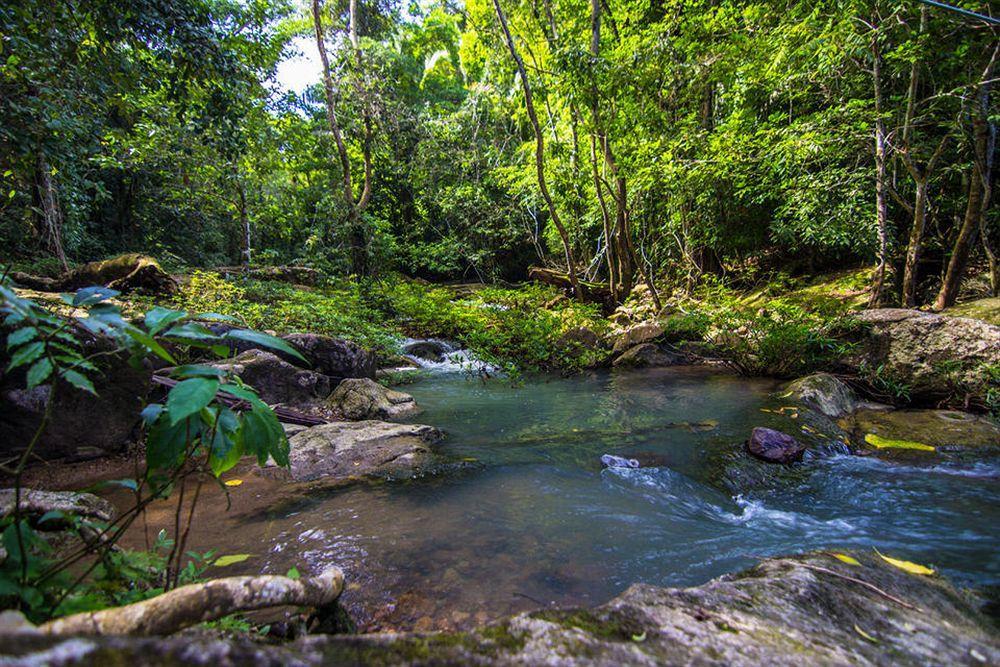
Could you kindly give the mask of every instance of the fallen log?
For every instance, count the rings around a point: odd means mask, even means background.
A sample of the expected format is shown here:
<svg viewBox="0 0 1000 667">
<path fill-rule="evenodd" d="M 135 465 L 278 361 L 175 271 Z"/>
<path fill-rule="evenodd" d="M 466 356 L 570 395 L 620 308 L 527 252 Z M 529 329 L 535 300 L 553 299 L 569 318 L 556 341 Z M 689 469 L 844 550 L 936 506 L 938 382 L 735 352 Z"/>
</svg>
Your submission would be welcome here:
<svg viewBox="0 0 1000 667">
<path fill-rule="evenodd" d="M 325 418 L 309 415 L 281 406 L 271 406 L 280 422 L 305 426 L 314 426 L 329 423 Z M 231 409 L 237 411 L 249 410 L 251 406 L 248 402 L 227 393 L 223 390 L 219 390 L 217 399 Z M 180 381 L 160 375 L 152 375 L 152 383 L 169 388 L 176 385 Z"/>
<path fill-rule="evenodd" d="M 552 269 L 540 267 L 530 267 L 528 274 L 530 279 L 566 290 L 572 290 L 572 283 L 567 273 Z M 609 305 L 613 302 L 610 286 L 606 283 L 600 283 L 579 281 L 585 300 Z"/>
<path fill-rule="evenodd" d="M 12 272 L 11 277 L 15 283 L 34 289 L 49 292 L 71 291 L 97 285 L 103 285 L 123 293 L 139 291 L 161 294 L 175 293 L 178 287 L 173 278 L 163 270 L 154 258 L 141 254 L 129 253 L 106 260 L 87 263 L 68 272 L 57 278 L 50 278 L 32 275 L 20 272 Z"/>
<path fill-rule="evenodd" d="M 38 627 L 40 633 L 53 635 L 128 635 L 139 636 L 168 635 L 197 624 L 218 619 L 235 613 L 288 605 L 318 608 L 327 607 L 335 602 L 343 591 L 344 577 L 340 568 L 332 567 L 315 577 L 298 579 L 275 575 L 240 576 L 223 578 L 181 587 L 147 600 L 120 607 L 93 612 L 85 612 L 50 621 Z"/>
</svg>

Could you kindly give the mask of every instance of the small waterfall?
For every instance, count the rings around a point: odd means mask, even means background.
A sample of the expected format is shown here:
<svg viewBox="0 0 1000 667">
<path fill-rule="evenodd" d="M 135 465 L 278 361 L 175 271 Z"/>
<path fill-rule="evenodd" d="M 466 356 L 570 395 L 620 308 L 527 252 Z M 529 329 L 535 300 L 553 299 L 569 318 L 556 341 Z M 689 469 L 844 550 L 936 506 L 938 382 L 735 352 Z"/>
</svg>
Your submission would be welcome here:
<svg viewBox="0 0 1000 667">
<path fill-rule="evenodd" d="M 451 342 L 439 339 L 407 339 L 401 342 L 402 355 L 421 368 L 429 371 L 444 373 L 495 371 L 495 367 L 476 358 L 470 351 L 461 348 Z"/>
</svg>

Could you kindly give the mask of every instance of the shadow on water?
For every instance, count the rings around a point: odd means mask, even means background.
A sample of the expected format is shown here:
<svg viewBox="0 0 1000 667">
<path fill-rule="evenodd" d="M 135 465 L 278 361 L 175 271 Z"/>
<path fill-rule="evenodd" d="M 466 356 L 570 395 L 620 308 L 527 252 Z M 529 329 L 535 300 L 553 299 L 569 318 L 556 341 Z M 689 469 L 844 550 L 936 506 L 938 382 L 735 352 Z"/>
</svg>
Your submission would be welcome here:
<svg viewBox="0 0 1000 667">
<path fill-rule="evenodd" d="M 462 471 L 393 484 L 353 487 L 280 504 L 273 496 L 257 512 L 215 517 L 212 528 L 192 536 L 198 548 L 218 546 L 219 522 L 229 522 L 225 550 L 256 554 L 245 570 L 282 573 L 292 566 L 312 572 L 334 563 L 345 568 L 350 583 L 344 600 L 365 629 L 428 629 L 462 627 L 513 612 L 551 605 L 599 605 L 636 581 L 665 585 L 692 585 L 753 563 L 758 557 L 835 546 L 874 547 L 938 567 L 965 585 L 1000 581 L 1000 466 L 996 460 L 972 465 L 897 465 L 860 457 L 832 456 L 806 461 L 803 474 L 764 493 L 730 496 L 713 461 L 737 447 L 754 425 L 797 428 L 787 417 L 760 409 L 780 405 L 774 382 L 740 379 L 703 369 L 667 369 L 627 374 L 598 373 L 567 379 L 531 378 L 516 386 L 500 381 L 482 382 L 457 374 L 432 375 L 406 388 L 425 409 L 416 420 L 442 427 L 448 436 L 438 449 L 446 458 L 476 462 Z M 598 459 L 603 453 L 640 457 L 656 467 L 602 470 Z M 280 494 L 280 488 L 258 488 L 248 482 L 245 493 Z"/>
</svg>

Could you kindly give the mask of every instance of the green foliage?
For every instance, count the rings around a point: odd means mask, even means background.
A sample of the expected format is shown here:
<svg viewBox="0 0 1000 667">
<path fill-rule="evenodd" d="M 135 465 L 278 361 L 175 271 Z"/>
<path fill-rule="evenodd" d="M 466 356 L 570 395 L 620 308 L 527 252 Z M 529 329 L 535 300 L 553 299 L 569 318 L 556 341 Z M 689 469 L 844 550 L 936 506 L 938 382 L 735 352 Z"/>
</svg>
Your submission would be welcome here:
<svg viewBox="0 0 1000 667">
<path fill-rule="evenodd" d="M 174 365 L 174 355 L 193 348 L 226 356 L 231 341 L 242 340 L 297 355 L 284 341 L 262 333 L 235 328 L 217 336 L 197 321 L 207 316 L 155 307 L 147 311 L 139 324 L 128 321 L 110 300 L 119 293 L 103 287 L 85 288 L 61 298 L 68 306 L 86 311 L 86 317 L 62 317 L 4 286 L 0 286 L 0 304 L 9 360 L 5 372 L 23 372 L 25 387 L 49 385 L 47 408 L 36 433 L 19 458 L 15 471 L 15 488 L 20 490 L 20 475 L 47 424 L 58 391 L 96 392 L 91 376 L 100 371 L 101 358 L 111 353 L 127 356 L 130 363 L 139 364 L 152 354 Z M 170 373 L 177 382 L 168 392 L 165 402 L 148 404 L 141 413 L 146 429 L 146 471 L 139 480 L 121 480 L 117 483 L 133 491 L 137 502 L 131 513 L 138 513 L 151 500 L 167 496 L 191 474 L 209 474 L 217 478 L 246 455 L 254 455 L 262 466 L 270 458 L 280 465 L 288 466 L 288 442 L 274 413 L 250 388 L 209 365 L 175 365 Z M 56 554 L 17 508 L 11 514 L 0 519 L 0 529 L 7 558 L 0 565 L 0 598 L 14 600 L 35 619 L 117 601 L 106 594 L 108 581 L 118 587 L 124 580 L 139 581 L 168 568 L 162 585 L 171 586 L 198 576 L 207 565 L 198 565 L 198 558 L 188 553 L 188 563 L 181 568 L 182 551 L 172 548 L 163 564 L 154 555 L 114 551 L 114 543 L 123 533 L 122 525 L 107 525 L 64 514 L 41 517 L 39 523 L 56 520 L 81 537 L 85 547 L 81 553 L 96 558 L 94 565 L 75 581 L 68 573 L 81 554 Z M 248 408 L 236 413 L 224 398 L 244 400 Z M 104 346 L 83 345 L 86 333 L 104 342 Z"/>
</svg>

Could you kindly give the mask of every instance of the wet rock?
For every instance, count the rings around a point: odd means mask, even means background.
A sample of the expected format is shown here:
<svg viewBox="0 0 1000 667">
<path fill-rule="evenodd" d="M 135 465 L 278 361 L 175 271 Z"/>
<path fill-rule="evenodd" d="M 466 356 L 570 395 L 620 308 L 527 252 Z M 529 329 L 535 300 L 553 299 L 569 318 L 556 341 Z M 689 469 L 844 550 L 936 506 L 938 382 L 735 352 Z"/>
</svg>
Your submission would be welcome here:
<svg viewBox="0 0 1000 667">
<path fill-rule="evenodd" d="M 98 372 L 89 374 L 98 396 L 80 390 L 65 382 L 59 381 L 49 423 L 32 453 L 46 459 L 115 453 L 122 450 L 132 439 L 133 432 L 140 419 L 140 412 L 151 390 L 151 370 L 144 366 L 137 369 L 128 364 L 126 354 L 97 357 Z M 51 389 L 48 385 L 26 390 L 23 368 L 9 373 L 0 372 L 0 455 L 13 456 L 27 446 L 37 429 L 49 399 Z M 111 351 L 114 347 L 109 341 L 82 334 L 85 355 Z M 6 368 L 9 358 L 0 345 L 0 369 Z"/>
<path fill-rule="evenodd" d="M 437 363 L 441 363 L 446 359 L 446 355 L 452 351 L 451 347 L 441 341 L 431 340 L 423 340 L 408 343 L 403 346 L 403 351 L 406 355 L 427 361 Z"/>
<path fill-rule="evenodd" d="M 353 420 L 398 418 L 416 413 L 419 409 L 411 395 L 388 389 L 368 378 L 343 379 L 328 400 L 328 405 L 338 410 L 345 418 Z"/>
<path fill-rule="evenodd" d="M 316 334 L 300 333 L 285 335 L 281 337 L 298 349 L 311 364 L 314 371 L 336 378 L 374 378 L 377 368 L 377 359 L 373 353 L 360 347 L 349 341 Z"/>
<path fill-rule="evenodd" d="M 664 588 L 638 583 L 605 605 L 591 609 L 551 609 L 521 614 L 495 624 L 463 633 L 401 633 L 308 636 L 278 647 L 242 640 L 214 640 L 196 637 L 140 638 L 110 637 L 78 639 L 22 634 L 5 635 L 0 643 L 0 656 L 26 664 L 44 664 L 58 656 L 60 664 L 228 665 L 417 664 L 491 665 L 675 665 L 685 664 L 754 665 L 859 665 L 1000 664 L 1000 639 L 992 622 L 942 577 L 912 575 L 891 566 L 869 552 L 846 552 L 861 563 L 848 566 L 826 553 L 767 559 L 751 569 L 690 588 Z"/>
<path fill-rule="evenodd" d="M 965 449 L 1000 448 L 1000 427 L 990 419 L 964 412 L 949 410 L 906 410 L 886 411 L 860 410 L 852 416 L 841 421 L 841 425 L 853 434 L 858 443 L 863 443 L 865 434 L 873 433 L 885 439 L 916 441 L 939 448 L 960 448 Z"/>
<path fill-rule="evenodd" d="M 851 387 L 836 377 L 826 373 L 816 373 L 791 382 L 785 388 L 785 392 L 790 394 L 798 402 L 830 418 L 840 418 L 852 413 L 861 407 L 863 403 Z"/>
<path fill-rule="evenodd" d="M 801 460 L 806 448 L 797 440 L 791 436 L 777 430 L 761 427 L 755 427 L 752 432 L 746 446 L 750 454 L 766 462 L 773 463 L 787 464 Z"/>
<path fill-rule="evenodd" d="M 409 476 L 430 462 L 431 456 L 429 445 L 441 439 L 442 435 L 439 430 L 430 426 L 414 424 L 398 424 L 370 420 L 354 422 L 337 422 L 311 427 L 290 438 L 290 458 L 291 466 L 289 471 L 272 466 L 264 470 L 267 474 L 280 477 L 287 475 L 294 481 L 310 481 L 322 479 L 328 482 L 339 482 L 366 476 Z"/>
<path fill-rule="evenodd" d="M 629 349 L 642 344 L 652 342 L 664 334 L 664 328 L 658 323 L 652 321 L 648 321 L 630 327 L 621 333 L 614 342 L 613 352 L 616 356 Z"/>
<path fill-rule="evenodd" d="M 990 383 L 990 366 L 1000 364 L 1000 327 L 975 319 L 945 316 L 904 309 L 878 309 L 860 312 L 856 317 L 871 326 L 864 343 L 864 352 L 855 364 L 874 368 L 881 367 L 886 376 L 909 387 L 912 397 L 927 400 L 964 394 L 983 402 Z"/>
<path fill-rule="evenodd" d="M 657 367 L 671 366 L 685 363 L 686 359 L 683 355 L 662 351 L 658 346 L 652 343 L 643 343 L 627 350 L 618 356 L 613 362 L 614 367 L 624 368 Z"/>
<path fill-rule="evenodd" d="M 330 393 L 330 379 L 326 376 L 316 372 L 299 368 L 285 361 L 272 353 L 257 349 L 251 349 L 231 359 L 214 363 L 213 366 L 234 374 L 256 390 L 261 399 L 270 404 L 278 403 L 295 405 L 308 404 L 327 397 Z"/>
<path fill-rule="evenodd" d="M 109 522 L 116 516 L 115 508 L 110 502 L 92 494 L 63 491 L 48 491 L 28 489 L 22 489 L 20 501 L 21 513 L 30 520 L 36 521 L 49 512 L 60 512 L 96 521 Z M 0 518 L 13 513 L 15 502 L 15 488 L 0 489 Z M 58 529 L 64 523 L 53 519 L 41 524 L 41 528 Z"/>
</svg>

